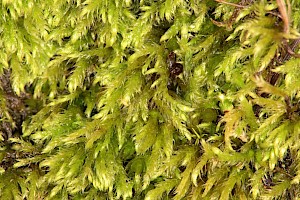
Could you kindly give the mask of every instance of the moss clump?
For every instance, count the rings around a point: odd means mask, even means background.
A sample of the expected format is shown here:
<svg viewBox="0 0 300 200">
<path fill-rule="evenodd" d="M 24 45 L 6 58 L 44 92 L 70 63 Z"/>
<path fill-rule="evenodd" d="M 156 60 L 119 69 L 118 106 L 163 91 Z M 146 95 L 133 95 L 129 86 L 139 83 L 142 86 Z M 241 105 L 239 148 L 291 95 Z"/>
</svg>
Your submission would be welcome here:
<svg viewBox="0 0 300 200">
<path fill-rule="evenodd" d="M 101 0 L 72 1 L 68 0 L 43 1 L 29 0 L 2 0 L 0 8 L 0 119 L 0 199 L 9 199 L 216 199 L 295 199 L 299 197 L 300 161 L 298 140 L 300 127 L 299 109 L 300 61 L 298 50 L 299 41 L 300 2 L 286 0 L 262 1 L 245 0 L 241 1 L 207 0 L 201 1 L 167 0 L 163 1 Z"/>
</svg>

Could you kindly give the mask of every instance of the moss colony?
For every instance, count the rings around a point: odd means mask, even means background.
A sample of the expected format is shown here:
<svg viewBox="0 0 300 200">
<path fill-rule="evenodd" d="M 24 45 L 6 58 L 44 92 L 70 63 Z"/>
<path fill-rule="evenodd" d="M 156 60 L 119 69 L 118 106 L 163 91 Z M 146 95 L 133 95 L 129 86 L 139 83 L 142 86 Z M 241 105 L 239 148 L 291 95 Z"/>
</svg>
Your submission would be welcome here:
<svg viewBox="0 0 300 200">
<path fill-rule="evenodd" d="M 118 0 L 1 0 L 0 5 L 0 136 L 0 199 L 22 199 L 26 200 L 49 199 L 128 199 L 139 200 L 172 199 L 176 200 L 187 199 L 222 199 L 300 199 L 300 56 L 298 52 L 300 40 L 300 0 L 190 0 L 146 0 L 142 1 Z"/>
</svg>

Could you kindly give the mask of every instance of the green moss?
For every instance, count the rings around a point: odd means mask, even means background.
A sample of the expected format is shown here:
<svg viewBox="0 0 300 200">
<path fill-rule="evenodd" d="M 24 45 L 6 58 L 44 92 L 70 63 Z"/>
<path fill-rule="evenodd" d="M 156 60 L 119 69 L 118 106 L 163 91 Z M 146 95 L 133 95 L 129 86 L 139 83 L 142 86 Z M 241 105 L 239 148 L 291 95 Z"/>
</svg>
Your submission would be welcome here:
<svg viewBox="0 0 300 200">
<path fill-rule="evenodd" d="M 3 0 L 0 4 L 0 159 L 0 199 L 183 199 L 296 199 L 299 195 L 300 165 L 299 148 L 299 65 L 298 50 L 299 36 L 299 2 L 285 0 L 286 8 L 278 5 L 284 0 L 270 1 L 198 1 L 170 0 L 160 1 L 148 0 L 144 1 L 120 0 L 111 1 L 97 0 L 75 1 L 57 0 L 53 1 L 19 0 L 15 1 Z M 289 18 L 284 17 L 290 3 L 292 9 Z M 176 55 L 176 59 L 170 62 L 169 55 Z M 183 73 L 175 71 L 183 65 Z"/>
</svg>

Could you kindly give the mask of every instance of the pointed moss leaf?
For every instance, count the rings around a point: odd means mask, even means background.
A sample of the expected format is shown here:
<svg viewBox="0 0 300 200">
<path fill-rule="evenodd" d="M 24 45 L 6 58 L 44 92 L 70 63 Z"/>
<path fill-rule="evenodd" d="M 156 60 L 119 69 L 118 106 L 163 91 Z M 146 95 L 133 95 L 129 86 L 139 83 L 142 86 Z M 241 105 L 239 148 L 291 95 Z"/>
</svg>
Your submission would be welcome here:
<svg viewBox="0 0 300 200">
<path fill-rule="evenodd" d="M 195 165 L 195 161 L 193 160 L 191 160 L 187 166 L 185 170 L 182 174 L 182 177 L 180 182 L 177 187 L 175 192 L 176 192 L 174 199 L 179 200 L 183 198 L 186 194 L 187 193 L 191 183 L 190 178 L 191 180 L 191 174 L 193 169 Z"/>
<path fill-rule="evenodd" d="M 185 126 L 181 126 L 180 125 L 179 130 L 181 133 L 182 134 L 189 140 L 193 139 L 192 138 L 192 134 L 187 130 Z"/>
<path fill-rule="evenodd" d="M 197 179 L 200 175 L 203 168 L 206 164 L 208 160 L 207 156 L 203 155 L 200 160 L 196 166 L 193 170 L 191 177 L 192 181 L 195 186 L 198 186 L 198 182 Z"/>
<path fill-rule="evenodd" d="M 273 170 L 274 169 L 276 164 L 278 161 L 278 160 L 275 154 L 275 150 L 273 148 L 270 153 L 269 164 L 270 169 Z"/>
<path fill-rule="evenodd" d="M 266 92 L 267 93 L 276 95 L 284 97 L 287 96 L 286 92 L 279 88 L 272 85 L 268 83 L 261 77 L 256 76 L 254 80 L 256 84 L 260 89 L 262 92 Z"/>
<path fill-rule="evenodd" d="M 25 85 L 30 82 L 30 77 L 29 73 L 24 66 L 22 66 L 15 54 L 11 59 L 11 65 L 15 66 L 14 67 L 12 71 L 12 87 L 14 91 L 15 91 L 17 95 L 21 95 L 19 94 L 24 91 Z"/>
<path fill-rule="evenodd" d="M 270 44 L 272 42 L 272 38 L 270 37 L 263 37 L 263 38 L 259 40 L 255 43 L 254 52 L 254 60 L 253 58 L 254 65 L 256 68 L 259 64 L 259 60 L 260 61 L 262 56 L 264 55 L 267 50 L 267 48 Z"/>
<path fill-rule="evenodd" d="M 211 147 L 212 152 L 213 152 L 217 155 L 222 155 L 223 153 L 219 148 L 215 147 Z"/>
<path fill-rule="evenodd" d="M 78 62 L 76 67 L 69 79 L 68 86 L 68 88 L 70 92 L 74 92 L 77 88 L 78 87 L 82 87 L 82 85 L 86 75 L 86 71 L 88 67 L 88 63 L 84 61 L 79 61 L 81 62 Z"/>
<path fill-rule="evenodd" d="M 162 144 L 160 140 L 161 140 L 161 135 L 159 135 L 156 140 L 155 145 L 154 143 L 153 148 L 150 156 L 146 163 L 147 165 L 146 172 L 145 172 L 143 188 L 145 188 L 150 185 L 150 181 L 156 179 L 162 173 L 157 171 L 159 171 L 161 159 L 163 158 L 160 152 L 161 150 L 161 146 Z"/>
<path fill-rule="evenodd" d="M 159 87 L 159 85 L 161 85 L 164 81 L 164 79 L 160 78 L 156 80 L 155 80 L 151 86 L 149 87 L 152 89 Z"/>
<path fill-rule="evenodd" d="M 25 161 L 25 160 L 20 161 L 20 160 L 12 166 L 15 168 L 17 168 L 28 165 L 30 163 Z"/>
<path fill-rule="evenodd" d="M 170 158 L 172 154 L 173 150 L 173 132 L 174 130 L 171 124 L 164 124 L 162 128 L 163 140 L 163 150 L 167 158 Z"/>
<path fill-rule="evenodd" d="M 79 90 L 78 92 L 70 93 L 72 94 L 65 95 L 61 97 L 56 100 L 52 101 L 49 105 L 49 106 L 53 106 L 64 103 L 65 102 L 71 102 L 75 100 L 78 96 L 80 94 Z"/>
<path fill-rule="evenodd" d="M 278 184 L 274 186 L 273 186 L 271 191 L 265 195 L 264 194 L 265 198 L 267 198 L 278 197 L 282 195 L 290 186 L 290 182 L 289 180 L 285 180 L 283 181 Z"/>
<path fill-rule="evenodd" d="M 24 123 L 23 127 L 22 128 L 23 133 L 23 137 L 29 136 L 31 134 L 39 128 L 41 128 L 43 124 L 42 120 L 45 120 L 50 113 L 51 110 L 53 113 L 57 111 L 57 108 L 55 107 L 45 107 L 39 111 L 36 115 L 32 117 L 31 122 L 32 123 Z"/>
<path fill-rule="evenodd" d="M 223 188 L 222 186 L 222 191 L 221 193 L 220 200 L 228 200 L 230 199 L 230 195 L 234 187 L 234 186 L 239 179 L 240 175 L 236 170 L 232 172 L 231 173 L 227 181 L 225 183 Z"/>
<path fill-rule="evenodd" d="M 75 154 L 75 155 L 72 159 L 69 165 L 69 169 L 70 169 L 66 175 L 64 175 L 68 178 L 74 177 L 80 170 L 81 172 L 82 165 L 83 167 L 84 159 L 84 154 L 82 153 L 86 152 L 81 148 L 79 150 L 80 153 Z"/>
<path fill-rule="evenodd" d="M 199 16 L 193 21 L 193 25 L 192 23 L 189 28 L 193 31 L 199 31 L 205 20 L 205 14 L 207 10 L 207 8 L 205 4 L 202 4 L 201 7 L 201 13 L 199 13 Z"/>
<path fill-rule="evenodd" d="M 137 153 L 139 154 L 143 154 L 144 153 L 154 144 L 156 137 L 158 129 L 157 124 L 156 118 L 155 117 L 151 117 L 145 125 L 137 132 L 135 136 L 135 140 L 136 144 L 135 143 Z"/>
<path fill-rule="evenodd" d="M 60 145 L 58 144 L 62 142 L 57 139 L 52 139 L 43 150 L 42 152 L 44 153 L 48 153 L 49 152 L 56 148 L 58 146 Z"/>
<path fill-rule="evenodd" d="M 264 175 L 264 170 L 260 169 L 255 172 L 250 180 L 251 187 L 252 187 L 251 189 L 251 193 L 253 198 L 256 199 L 261 192 L 262 192 L 261 190 L 263 186 L 262 179 Z"/>
<path fill-rule="evenodd" d="M 177 104 L 178 108 L 183 111 L 186 112 L 191 112 L 195 110 L 194 108 L 181 104 Z"/>
<path fill-rule="evenodd" d="M 104 3 L 102 2 L 97 2 L 89 0 L 85 0 L 87 1 L 84 1 L 83 6 L 84 4 L 84 7 L 81 12 L 81 15 L 82 17 L 86 15 L 90 15 L 97 14 L 102 6 L 106 6 L 102 4 Z"/>
<path fill-rule="evenodd" d="M 174 6 L 175 7 L 174 3 L 176 3 L 172 0 L 166 0 L 164 6 L 164 10 L 161 10 L 162 13 L 163 11 L 165 18 L 169 21 L 170 21 L 172 17 L 172 13 L 173 15 L 175 10 Z"/>
<path fill-rule="evenodd" d="M 105 134 L 106 132 L 104 130 L 98 129 L 100 130 L 97 130 L 89 134 L 88 133 L 87 140 L 85 148 L 88 149 L 92 148 L 93 145 L 96 140 L 97 142 L 97 140 L 102 138 Z"/>
<path fill-rule="evenodd" d="M 269 50 L 267 54 L 262 58 L 261 62 L 261 66 L 259 70 L 260 71 L 262 71 L 267 67 L 274 57 L 278 48 L 278 44 L 276 43 L 272 45 Z"/>
<path fill-rule="evenodd" d="M 145 197 L 145 200 L 158 200 L 162 198 L 163 196 L 163 194 L 169 194 L 172 189 L 177 185 L 178 181 L 177 179 L 166 179 L 168 180 L 164 180 L 156 185 L 156 187 L 148 192 L 147 193 Z"/>
<path fill-rule="evenodd" d="M 124 199 L 129 198 L 131 198 L 133 194 L 133 182 L 128 179 L 128 177 L 126 177 L 125 173 L 120 173 L 117 178 L 118 182 L 117 180 L 116 186 L 117 198 L 123 197 Z"/>
<path fill-rule="evenodd" d="M 121 99 L 122 103 L 126 106 L 129 105 L 131 99 L 134 97 L 135 93 L 139 93 L 140 92 L 143 85 L 143 82 L 141 73 L 137 72 L 138 73 L 134 73 L 127 81 L 125 85 L 125 89 L 122 100 Z"/>
<path fill-rule="evenodd" d="M 153 68 L 148 70 L 143 74 L 146 75 L 156 73 L 161 72 L 159 71 L 162 71 L 157 68 Z"/>
<path fill-rule="evenodd" d="M 265 152 L 263 158 L 262 157 L 262 162 L 264 162 L 268 160 L 269 160 L 270 156 L 270 151 L 266 151 L 268 152 Z"/>
<path fill-rule="evenodd" d="M 227 172 L 226 170 L 222 169 L 218 169 L 209 176 L 208 179 L 205 184 L 205 189 L 202 195 L 202 197 L 205 197 L 217 181 L 221 179 Z"/>
<path fill-rule="evenodd" d="M 54 197 L 57 193 L 61 191 L 63 187 L 63 184 L 60 184 L 56 186 L 51 190 L 50 197 Z"/>
<path fill-rule="evenodd" d="M 3 68 L 7 68 L 9 66 L 8 62 L 8 58 L 6 53 L 2 52 L 0 52 L 0 63 L 5 67 Z M 2 71 L 1 69 L 0 72 Z"/>
<path fill-rule="evenodd" d="M 164 34 L 160 39 L 160 42 L 162 42 L 166 40 L 170 39 L 176 35 L 177 35 L 180 29 L 180 25 L 177 23 L 176 23 L 170 27 Z"/>
</svg>

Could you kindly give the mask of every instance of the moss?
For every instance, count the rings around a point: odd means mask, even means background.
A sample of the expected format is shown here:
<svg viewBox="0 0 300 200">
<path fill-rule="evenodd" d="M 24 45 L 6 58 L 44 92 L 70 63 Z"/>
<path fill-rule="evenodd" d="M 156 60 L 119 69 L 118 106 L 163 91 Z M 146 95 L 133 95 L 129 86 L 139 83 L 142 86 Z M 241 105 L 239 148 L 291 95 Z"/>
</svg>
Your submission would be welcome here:
<svg viewBox="0 0 300 200">
<path fill-rule="evenodd" d="M 14 1 L 2 0 L 0 8 L 0 116 L 0 160 L 0 199 L 180 199 L 296 199 L 299 195 L 300 164 L 299 149 L 299 62 L 298 48 L 299 40 L 299 2 L 286 0 L 262 1 L 219 1 L 150 0 L 142 1 L 120 0 L 110 1 L 22 0 Z"/>
</svg>

